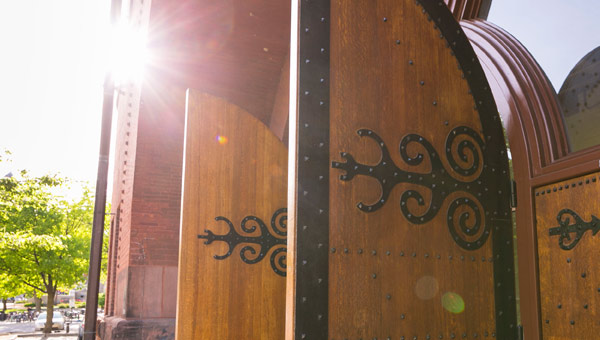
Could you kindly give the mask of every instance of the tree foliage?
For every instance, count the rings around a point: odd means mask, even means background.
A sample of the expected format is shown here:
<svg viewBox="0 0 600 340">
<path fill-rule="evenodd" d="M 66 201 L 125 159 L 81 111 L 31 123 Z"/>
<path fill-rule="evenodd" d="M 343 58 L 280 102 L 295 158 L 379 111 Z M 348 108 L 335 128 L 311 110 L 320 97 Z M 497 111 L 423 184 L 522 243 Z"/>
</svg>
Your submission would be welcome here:
<svg viewBox="0 0 600 340">
<path fill-rule="evenodd" d="M 90 191 L 86 189 L 78 200 L 70 201 L 57 194 L 58 190 L 69 184 L 69 180 L 55 176 L 32 177 L 25 171 L 21 171 L 18 177 L 5 177 L 0 179 L 0 269 L 19 285 L 24 285 L 48 296 L 48 313 L 50 322 L 46 324 L 45 332 L 50 332 L 53 302 L 57 289 L 67 290 L 77 283 L 84 281 L 87 273 L 93 213 L 93 201 Z"/>
<path fill-rule="evenodd" d="M 2 303 L 2 312 L 6 312 L 7 307 L 6 304 L 8 299 L 22 294 L 25 294 L 29 291 L 27 286 L 23 285 L 20 281 L 13 277 L 3 272 L 4 273 L 0 273 L 0 300 Z"/>
</svg>

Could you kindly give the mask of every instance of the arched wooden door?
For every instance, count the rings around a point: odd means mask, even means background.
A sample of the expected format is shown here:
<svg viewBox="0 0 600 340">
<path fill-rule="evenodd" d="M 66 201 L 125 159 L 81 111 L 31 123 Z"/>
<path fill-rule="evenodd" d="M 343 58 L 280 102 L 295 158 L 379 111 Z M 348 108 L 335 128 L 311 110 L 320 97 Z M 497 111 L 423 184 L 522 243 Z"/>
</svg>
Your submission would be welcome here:
<svg viewBox="0 0 600 340">
<path fill-rule="evenodd" d="M 472 48 L 462 30 L 443 1 L 386 0 L 380 1 L 299 0 L 297 59 L 299 73 L 291 121 L 292 164 L 290 176 L 290 219 L 293 223 L 290 239 L 286 339 L 432 339 L 517 338 L 509 170 L 501 123 L 489 86 Z"/>
<path fill-rule="evenodd" d="M 596 233 L 600 226 L 600 176 L 598 172 L 600 155 L 599 134 L 594 131 L 599 99 L 595 87 L 599 70 L 595 59 L 599 50 L 591 52 L 578 63 L 563 85 L 558 97 L 543 71 L 529 52 L 516 38 L 497 26 L 482 20 L 462 22 L 465 32 L 472 42 L 485 70 L 504 121 L 511 149 L 518 204 L 516 210 L 521 316 L 525 339 L 595 339 L 600 329 L 598 318 L 600 311 L 600 269 L 594 257 L 599 241 Z M 579 145 L 586 145 L 584 149 L 571 151 Z"/>
<path fill-rule="evenodd" d="M 595 48 L 576 64 L 562 86 L 558 96 L 565 128 L 563 132 L 570 145 L 570 155 L 552 164 L 557 167 L 549 167 L 543 182 L 539 182 L 533 187 L 535 224 L 539 270 L 539 287 L 542 333 L 543 339 L 596 339 L 600 331 L 600 266 L 595 258 L 600 246 L 598 231 L 600 231 L 600 173 L 597 169 L 600 165 L 600 134 L 597 129 L 600 118 L 600 95 L 596 90 L 599 80 L 600 67 L 596 61 L 600 54 L 600 48 Z M 571 174 L 565 176 L 564 169 L 570 170 Z"/>
<path fill-rule="evenodd" d="M 261 122 L 240 108 L 219 98 L 189 90 L 187 101 L 183 188 L 176 330 L 176 338 L 181 340 L 198 339 L 213 339 L 236 340 L 241 339 L 264 340 L 282 339 L 284 335 L 287 215 L 286 200 L 287 150 L 281 141 Z"/>
<path fill-rule="evenodd" d="M 597 338 L 600 327 L 598 320 L 600 313 L 600 266 L 596 265 L 595 255 L 600 244 L 597 233 L 600 229 L 600 173 L 596 172 L 540 186 L 534 189 L 535 201 L 535 213 L 537 237 L 539 269 L 539 284 L 543 339 L 592 339 Z"/>
</svg>

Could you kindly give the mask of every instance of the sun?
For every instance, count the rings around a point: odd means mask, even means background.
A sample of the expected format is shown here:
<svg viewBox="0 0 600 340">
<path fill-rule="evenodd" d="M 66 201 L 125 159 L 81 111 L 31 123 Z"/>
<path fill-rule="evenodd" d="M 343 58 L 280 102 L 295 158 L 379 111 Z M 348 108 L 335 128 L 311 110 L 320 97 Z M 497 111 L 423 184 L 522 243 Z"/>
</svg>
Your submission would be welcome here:
<svg viewBox="0 0 600 340">
<path fill-rule="evenodd" d="M 147 34 L 146 30 L 137 28 L 126 22 L 119 22 L 112 27 L 110 55 L 110 59 L 108 67 L 116 86 L 129 82 L 140 83 L 143 77 L 144 69 L 148 60 L 148 51 L 146 47 Z"/>
</svg>

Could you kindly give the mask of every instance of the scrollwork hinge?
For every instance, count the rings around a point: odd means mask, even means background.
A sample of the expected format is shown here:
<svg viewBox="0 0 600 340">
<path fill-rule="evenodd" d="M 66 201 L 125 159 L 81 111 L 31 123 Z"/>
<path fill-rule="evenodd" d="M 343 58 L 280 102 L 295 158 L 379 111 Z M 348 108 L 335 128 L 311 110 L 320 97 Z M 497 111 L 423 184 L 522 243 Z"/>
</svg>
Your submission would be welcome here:
<svg viewBox="0 0 600 340">
<path fill-rule="evenodd" d="M 449 205 L 447 216 L 448 227 L 454 241 L 461 247 L 468 250 L 474 250 L 483 246 L 489 236 L 491 226 L 485 222 L 483 207 L 479 199 L 488 188 L 479 179 L 484 169 L 484 158 L 485 145 L 482 139 L 476 131 L 466 126 L 459 126 L 450 131 L 446 139 L 445 148 L 445 156 L 450 169 L 446 170 L 440 156 L 429 141 L 417 134 L 409 134 L 402 138 L 398 149 L 403 161 L 410 166 L 417 166 L 425 160 L 424 154 L 409 155 L 408 146 L 412 144 L 419 144 L 426 152 L 431 164 L 431 172 L 421 173 L 405 171 L 396 166 L 383 139 L 373 131 L 368 129 L 361 129 L 357 131 L 358 136 L 371 138 L 378 144 L 381 154 L 380 163 L 372 165 L 358 163 L 348 152 L 340 152 L 345 162 L 332 161 L 332 167 L 346 172 L 338 177 L 343 181 L 350 181 L 357 175 L 372 177 L 378 181 L 381 187 L 381 196 L 375 203 L 368 204 L 361 201 L 356 205 L 362 212 L 371 213 L 382 208 L 387 202 L 393 188 L 400 183 L 407 183 L 420 186 L 431 192 L 429 205 L 423 214 L 418 214 L 409 208 L 408 202 L 412 200 L 419 206 L 425 206 L 426 202 L 421 192 L 411 189 L 404 191 L 400 198 L 400 207 L 405 219 L 414 224 L 423 224 L 432 220 L 437 214 L 448 195 L 460 192 Z"/>
<path fill-rule="evenodd" d="M 582 237 L 588 230 L 592 231 L 592 235 L 596 235 L 600 229 L 600 219 L 592 214 L 590 222 L 586 222 L 576 213 L 572 210 L 567 208 L 561 210 L 556 217 L 559 224 L 558 227 L 549 228 L 549 236 L 560 236 L 558 240 L 560 248 L 567 251 L 573 249 L 579 242 Z M 575 235 L 573 241 L 570 235 L 574 233 Z M 572 225 L 570 217 L 572 217 L 574 221 Z M 570 241 L 570 243 L 565 243 L 565 241 Z"/>
<path fill-rule="evenodd" d="M 250 264 L 254 264 L 260 262 L 272 248 L 276 248 L 270 255 L 271 266 L 274 272 L 281 276 L 286 276 L 287 234 L 287 208 L 281 208 L 274 213 L 271 219 L 271 229 L 258 217 L 250 215 L 245 217 L 241 222 L 241 229 L 245 234 L 239 234 L 231 221 L 223 216 L 219 216 L 214 219 L 217 221 L 223 221 L 227 223 L 229 230 L 227 234 L 221 235 L 217 235 L 209 230 L 205 230 L 205 235 L 198 234 L 198 239 L 205 239 L 204 244 L 208 245 L 215 241 L 219 241 L 227 243 L 229 247 L 226 254 L 212 256 L 218 260 L 223 260 L 229 257 L 237 246 L 241 244 L 247 244 L 240 251 L 240 256 L 243 262 Z M 253 234 L 257 229 L 257 225 L 260 230 L 260 235 L 252 236 L 247 234 Z M 248 228 L 246 223 L 256 223 Z"/>
</svg>

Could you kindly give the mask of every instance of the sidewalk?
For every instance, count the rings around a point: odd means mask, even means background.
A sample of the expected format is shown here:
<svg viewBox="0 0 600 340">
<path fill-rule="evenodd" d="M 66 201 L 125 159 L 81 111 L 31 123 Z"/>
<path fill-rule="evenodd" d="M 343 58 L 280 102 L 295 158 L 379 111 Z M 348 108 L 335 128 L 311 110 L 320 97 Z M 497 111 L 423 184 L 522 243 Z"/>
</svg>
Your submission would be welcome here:
<svg viewBox="0 0 600 340">
<path fill-rule="evenodd" d="M 64 334 L 51 334 L 46 336 L 38 334 L 21 334 L 17 335 L 13 333 L 12 335 L 0 336 L 0 340 L 38 340 L 42 339 L 61 340 L 73 340 L 77 339 L 77 334 L 72 334 L 68 335 Z"/>
<path fill-rule="evenodd" d="M 45 339 L 43 332 L 39 331 L 34 331 L 34 322 L 25 322 L 19 323 L 3 321 L 0 324 L 0 340 L 38 340 L 42 339 L 61 340 L 73 340 L 77 339 L 78 330 L 81 322 L 73 322 L 69 324 L 70 328 L 70 332 L 68 334 L 64 332 L 48 334 Z"/>
</svg>

